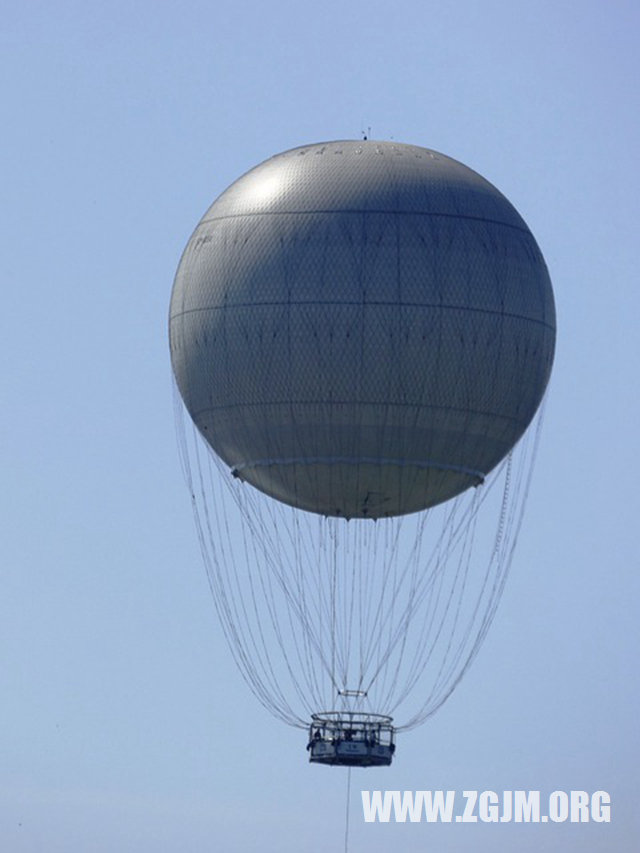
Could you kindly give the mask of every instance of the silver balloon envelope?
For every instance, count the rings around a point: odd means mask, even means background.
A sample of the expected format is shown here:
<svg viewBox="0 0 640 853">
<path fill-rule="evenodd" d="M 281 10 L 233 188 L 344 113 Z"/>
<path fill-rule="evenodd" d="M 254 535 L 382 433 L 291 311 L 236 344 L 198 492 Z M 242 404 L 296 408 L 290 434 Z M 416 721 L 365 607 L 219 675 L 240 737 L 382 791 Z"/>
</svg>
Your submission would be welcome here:
<svg viewBox="0 0 640 853">
<path fill-rule="evenodd" d="M 480 483 L 522 436 L 538 408 L 549 379 L 555 345 L 555 314 L 551 284 L 541 252 L 523 219 L 497 189 L 471 169 L 440 153 L 409 145 L 368 141 L 339 141 L 299 147 L 270 158 L 233 183 L 205 213 L 189 241 L 177 270 L 170 308 L 170 338 L 173 372 L 188 412 L 207 442 L 237 477 L 285 504 L 328 516 L 376 518 L 406 514 L 434 506 Z"/>
</svg>

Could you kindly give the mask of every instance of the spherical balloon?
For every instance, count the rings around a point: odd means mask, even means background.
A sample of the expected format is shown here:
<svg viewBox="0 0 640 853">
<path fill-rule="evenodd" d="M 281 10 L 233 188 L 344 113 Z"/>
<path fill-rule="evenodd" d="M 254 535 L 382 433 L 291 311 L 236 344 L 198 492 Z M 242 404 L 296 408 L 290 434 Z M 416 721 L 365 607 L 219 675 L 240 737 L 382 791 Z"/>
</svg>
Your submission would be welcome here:
<svg viewBox="0 0 640 853">
<path fill-rule="evenodd" d="M 187 409 L 202 435 L 237 477 L 285 504 L 328 516 L 380 518 L 418 511 L 442 502 L 481 482 L 520 439 L 540 404 L 550 375 L 555 343 L 555 313 L 551 284 L 541 252 L 523 219 L 499 191 L 471 169 L 442 154 L 416 146 L 374 141 L 339 141 L 298 147 L 269 159 L 233 183 L 204 214 L 185 250 L 176 275 L 170 309 L 170 341 L 174 374 Z"/>
</svg>

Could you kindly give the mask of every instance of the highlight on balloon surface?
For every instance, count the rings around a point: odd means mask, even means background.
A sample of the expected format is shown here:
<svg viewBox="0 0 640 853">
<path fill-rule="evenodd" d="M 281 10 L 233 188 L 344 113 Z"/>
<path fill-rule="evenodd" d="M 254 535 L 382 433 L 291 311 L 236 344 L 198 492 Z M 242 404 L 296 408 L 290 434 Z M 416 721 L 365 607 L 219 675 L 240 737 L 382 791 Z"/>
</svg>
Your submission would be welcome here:
<svg viewBox="0 0 640 853">
<path fill-rule="evenodd" d="M 374 766 L 391 763 L 397 732 L 418 726 L 439 709 L 459 683 L 478 652 L 500 601 L 523 515 L 539 433 L 541 405 L 550 376 L 555 348 L 555 311 L 551 283 L 542 254 L 523 219 L 499 191 L 474 171 L 443 154 L 413 145 L 365 140 L 310 144 L 274 156 L 246 173 L 218 197 L 199 222 L 180 260 L 171 297 L 169 331 L 182 459 L 213 599 L 235 661 L 258 700 L 281 721 L 308 730 L 309 760 L 327 765 Z"/>
</svg>

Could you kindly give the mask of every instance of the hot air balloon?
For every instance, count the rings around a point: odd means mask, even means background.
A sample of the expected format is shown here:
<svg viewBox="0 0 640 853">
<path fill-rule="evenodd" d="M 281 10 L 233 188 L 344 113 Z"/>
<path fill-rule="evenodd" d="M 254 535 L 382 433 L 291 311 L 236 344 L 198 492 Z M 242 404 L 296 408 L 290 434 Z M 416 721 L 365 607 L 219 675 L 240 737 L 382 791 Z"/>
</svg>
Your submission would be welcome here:
<svg viewBox="0 0 640 853">
<path fill-rule="evenodd" d="M 446 701 L 477 654 L 499 603 L 522 517 L 539 430 L 539 412 L 551 372 L 555 343 L 555 308 L 545 261 L 528 227 L 509 201 L 479 174 L 443 154 L 413 145 L 365 140 L 311 144 L 278 154 L 247 172 L 218 197 L 199 222 L 180 260 L 171 297 L 169 328 L 172 366 L 177 389 L 194 428 L 181 427 L 182 456 L 213 598 L 235 660 L 258 700 L 282 721 L 309 730 L 308 755 L 314 763 L 365 766 L 390 764 L 397 731 L 421 724 Z"/>
</svg>

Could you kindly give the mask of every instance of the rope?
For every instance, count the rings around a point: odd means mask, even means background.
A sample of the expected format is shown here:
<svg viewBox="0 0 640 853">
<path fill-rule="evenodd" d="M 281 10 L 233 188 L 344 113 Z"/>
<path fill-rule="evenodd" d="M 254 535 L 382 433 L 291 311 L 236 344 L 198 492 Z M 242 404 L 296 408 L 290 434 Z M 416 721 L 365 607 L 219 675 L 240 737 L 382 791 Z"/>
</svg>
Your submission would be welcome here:
<svg viewBox="0 0 640 853">
<path fill-rule="evenodd" d="M 398 717 L 396 728 L 403 730 L 417 726 L 437 710 L 456 687 L 478 653 L 502 595 L 521 522 L 540 431 L 541 416 L 508 460 L 487 478 L 485 484 L 444 505 L 413 516 L 378 520 L 326 519 L 285 506 L 232 477 L 202 441 L 195 428 L 186 433 L 182 405 L 176 400 L 178 442 L 211 592 L 227 641 L 244 679 L 265 708 L 288 725 L 307 728 L 310 713 L 337 707 L 339 691 L 360 691 L 368 695 L 339 701 L 346 712 L 357 706 Z M 484 521 L 491 515 L 496 522 L 491 536 Z"/>
<path fill-rule="evenodd" d="M 345 853 L 348 853 L 349 824 L 350 820 L 350 799 L 351 777 L 351 767 L 349 765 L 347 775 L 347 782 L 346 805 L 345 832 L 344 849 Z"/>
</svg>

